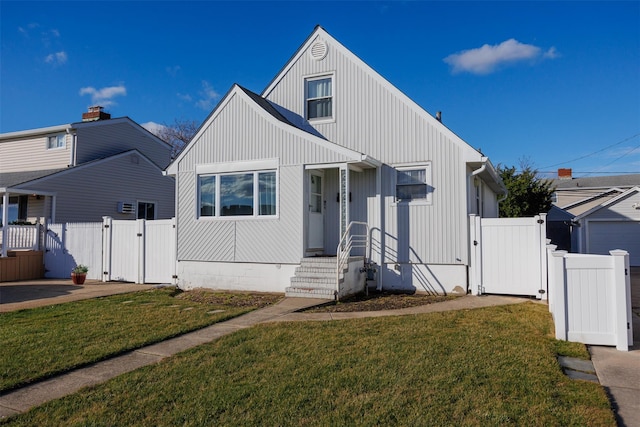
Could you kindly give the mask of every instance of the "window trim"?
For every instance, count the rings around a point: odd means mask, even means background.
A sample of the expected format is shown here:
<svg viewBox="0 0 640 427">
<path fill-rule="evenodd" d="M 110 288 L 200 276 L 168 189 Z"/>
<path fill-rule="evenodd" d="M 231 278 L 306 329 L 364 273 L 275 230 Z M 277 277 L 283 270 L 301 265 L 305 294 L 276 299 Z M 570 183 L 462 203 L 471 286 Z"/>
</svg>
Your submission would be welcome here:
<svg viewBox="0 0 640 427">
<path fill-rule="evenodd" d="M 66 134 L 62 133 L 61 134 L 49 135 L 47 138 L 46 144 L 47 150 L 52 150 L 65 149 L 66 147 Z M 53 146 L 49 143 L 55 138 L 56 144 L 57 145 Z M 62 138 L 62 145 L 58 145 L 58 141 Z"/>
<path fill-rule="evenodd" d="M 197 194 L 196 209 L 196 219 L 201 220 L 209 221 L 212 220 L 251 220 L 274 219 L 279 218 L 279 169 L 276 167 L 235 170 L 229 170 L 234 164 L 218 164 L 214 165 L 201 165 L 196 168 L 196 190 Z M 225 176 L 240 175 L 253 174 L 253 202 L 252 206 L 254 212 L 250 215 L 222 215 L 221 194 L 220 190 L 221 182 L 221 177 Z M 271 215 L 260 215 L 260 174 L 266 173 L 275 172 L 275 214 Z M 215 177 L 214 204 L 214 210 L 213 215 L 201 215 L 201 200 L 202 195 L 201 191 L 200 182 L 200 177 L 211 177 Z M 245 163 L 248 165 L 258 166 L 258 164 L 265 166 L 272 165 L 271 160 Z"/>
<path fill-rule="evenodd" d="M 303 91 L 304 97 L 303 101 L 304 105 L 303 110 L 305 119 L 310 123 L 318 124 L 321 123 L 331 123 L 336 121 L 336 82 L 335 71 L 332 72 L 303 76 Z M 311 81 L 326 79 L 329 78 L 331 81 L 331 116 L 313 118 L 309 118 L 308 104 L 309 100 L 308 93 L 308 83 Z"/>
<path fill-rule="evenodd" d="M 430 161 L 425 162 L 402 164 L 393 166 L 394 171 L 393 184 L 393 201 L 392 206 L 404 205 L 408 205 L 412 206 L 417 205 L 433 205 L 433 195 L 434 191 L 432 175 L 432 162 Z M 422 199 L 400 200 L 397 197 L 397 182 L 398 172 L 406 171 L 410 171 L 412 170 L 425 170 L 425 184 L 427 187 L 426 198 Z"/>
</svg>

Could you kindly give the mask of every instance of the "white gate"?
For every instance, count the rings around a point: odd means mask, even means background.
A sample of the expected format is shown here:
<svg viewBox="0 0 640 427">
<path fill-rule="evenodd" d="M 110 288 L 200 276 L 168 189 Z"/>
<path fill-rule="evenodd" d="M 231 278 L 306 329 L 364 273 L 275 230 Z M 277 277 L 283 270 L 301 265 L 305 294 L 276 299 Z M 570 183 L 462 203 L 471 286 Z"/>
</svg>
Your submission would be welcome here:
<svg viewBox="0 0 640 427">
<path fill-rule="evenodd" d="M 86 278 L 107 281 L 123 281 L 139 283 L 175 283 L 176 247 L 175 220 L 114 220 L 105 216 L 103 223 L 77 223 L 51 224 L 47 227 L 44 258 L 46 278 L 69 278 L 71 270 L 79 263 L 90 267 Z"/>
<path fill-rule="evenodd" d="M 627 351 L 629 346 L 633 344 L 632 313 L 631 309 L 629 256 L 626 251 L 613 250 L 610 256 L 602 255 L 568 254 L 564 251 L 549 252 L 549 309 L 553 316 L 557 339 L 584 343 L 594 345 L 615 345 L 618 350 Z"/>
<path fill-rule="evenodd" d="M 540 299 L 546 299 L 547 278 L 546 245 L 546 214 L 528 218 L 481 218 L 475 215 L 470 215 L 470 241 L 471 263 L 470 278 L 472 294 L 479 295 L 483 293 L 534 296 Z"/>
<path fill-rule="evenodd" d="M 64 223 L 62 224 L 49 224 L 46 231 L 44 261 L 46 278 L 69 278 L 71 270 L 80 263 L 89 267 L 87 278 L 97 280 L 102 279 L 102 253 L 101 249 L 102 235 L 102 223 Z"/>
<path fill-rule="evenodd" d="M 114 220 L 105 216 L 103 226 L 103 246 L 102 250 L 103 258 L 103 281 L 118 280 L 139 283 L 173 283 L 175 279 L 176 254 L 175 219 L 147 221 L 142 219 L 134 221 L 126 220 Z"/>
</svg>

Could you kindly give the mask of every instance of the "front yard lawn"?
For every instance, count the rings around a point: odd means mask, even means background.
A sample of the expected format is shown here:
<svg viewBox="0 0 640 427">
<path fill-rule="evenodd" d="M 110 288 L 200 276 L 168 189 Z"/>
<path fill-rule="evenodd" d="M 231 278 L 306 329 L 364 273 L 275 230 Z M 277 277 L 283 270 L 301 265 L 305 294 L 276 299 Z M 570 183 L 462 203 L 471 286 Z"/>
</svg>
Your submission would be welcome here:
<svg viewBox="0 0 640 427">
<path fill-rule="evenodd" d="M 111 356 L 231 318 L 281 299 L 281 295 L 273 294 L 208 293 L 208 301 L 198 301 L 198 292 L 181 294 L 173 288 L 163 288 L 108 297 L 0 314 L 0 392 L 80 366 L 95 362 Z M 183 298 L 187 295 L 196 301 Z"/>
<path fill-rule="evenodd" d="M 525 303 L 515 305 L 449 312 L 343 321 L 271 323 L 245 329 L 91 388 L 41 406 L 27 413 L 7 420 L 9 425 L 122 425 L 155 426 L 264 425 L 274 426 L 383 425 L 546 425 L 615 426 L 615 420 L 603 388 L 597 384 L 568 379 L 562 372 L 556 359 L 558 343 L 553 337 L 553 326 L 547 307 L 540 304 Z M 563 350 L 587 357 L 586 349 L 580 344 L 562 344 Z"/>
</svg>

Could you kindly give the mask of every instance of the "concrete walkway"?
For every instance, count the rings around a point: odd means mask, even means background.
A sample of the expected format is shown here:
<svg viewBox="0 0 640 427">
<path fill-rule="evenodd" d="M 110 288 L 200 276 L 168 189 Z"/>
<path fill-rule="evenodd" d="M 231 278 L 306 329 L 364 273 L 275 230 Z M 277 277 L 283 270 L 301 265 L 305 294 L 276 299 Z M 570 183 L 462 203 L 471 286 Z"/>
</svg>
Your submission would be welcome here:
<svg viewBox="0 0 640 427">
<path fill-rule="evenodd" d="M 95 280 L 88 280 L 82 285 L 74 285 L 71 280 L 51 279 L 41 279 L 16 282 L 0 282 L 0 313 L 33 308 L 75 301 L 149 289 L 156 287 L 158 285 L 143 285 L 120 282 L 103 282 Z"/>
<path fill-rule="evenodd" d="M 0 417 L 6 417 L 24 412 L 31 408 L 75 392 L 86 386 L 97 385 L 117 376 L 154 363 L 183 351 L 214 340 L 231 333 L 260 323 L 290 321 L 320 321 L 416 314 L 469 309 L 526 302 L 528 299 L 498 296 L 466 296 L 449 301 L 405 309 L 369 312 L 333 313 L 298 313 L 299 310 L 327 302 L 324 299 L 286 298 L 275 305 L 251 312 L 239 317 L 223 322 L 152 345 L 82 368 L 0 395 Z M 622 352 L 606 347 L 590 347 L 598 378 L 609 393 L 620 424 L 630 426 L 640 425 L 640 339 L 632 351 Z M 128 285 L 139 291 L 141 285 Z M 640 319 L 639 313 L 633 313 Z M 640 333 L 640 323 L 637 327 Z"/>
</svg>

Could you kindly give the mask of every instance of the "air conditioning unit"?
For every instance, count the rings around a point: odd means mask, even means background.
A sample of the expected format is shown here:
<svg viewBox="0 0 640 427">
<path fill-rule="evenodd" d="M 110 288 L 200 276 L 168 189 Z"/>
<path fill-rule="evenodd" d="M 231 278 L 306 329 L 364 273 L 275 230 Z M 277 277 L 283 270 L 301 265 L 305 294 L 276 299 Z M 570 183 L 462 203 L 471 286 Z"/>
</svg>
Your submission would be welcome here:
<svg viewBox="0 0 640 427">
<path fill-rule="evenodd" d="M 133 203 L 123 202 L 118 202 L 118 213 L 129 214 L 135 214 L 136 210 L 135 206 Z"/>
</svg>

